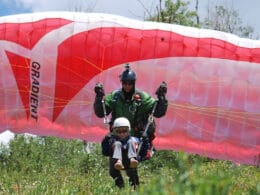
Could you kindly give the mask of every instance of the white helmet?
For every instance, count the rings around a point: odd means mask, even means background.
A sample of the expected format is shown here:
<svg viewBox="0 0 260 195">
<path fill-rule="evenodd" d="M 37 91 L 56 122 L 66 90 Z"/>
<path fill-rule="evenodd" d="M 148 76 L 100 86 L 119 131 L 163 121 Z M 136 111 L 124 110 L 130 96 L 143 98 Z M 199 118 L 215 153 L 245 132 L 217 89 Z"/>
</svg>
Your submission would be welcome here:
<svg viewBox="0 0 260 195">
<path fill-rule="evenodd" d="M 122 127 L 128 127 L 130 130 L 130 123 L 128 119 L 124 117 L 120 117 L 116 119 L 115 120 L 113 126 L 113 128 Z"/>
</svg>

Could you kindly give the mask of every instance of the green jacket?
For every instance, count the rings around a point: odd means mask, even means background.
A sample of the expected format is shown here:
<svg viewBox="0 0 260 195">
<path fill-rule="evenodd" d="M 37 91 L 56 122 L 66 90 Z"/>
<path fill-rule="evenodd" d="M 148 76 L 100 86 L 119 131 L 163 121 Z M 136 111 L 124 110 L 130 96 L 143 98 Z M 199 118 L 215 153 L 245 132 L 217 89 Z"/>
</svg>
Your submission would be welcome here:
<svg viewBox="0 0 260 195">
<path fill-rule="evenodd" d="M 130 122 L 131 126 L 131 130 L 130 132 L 131 136 L 141 137 L 147 123 L 149 115 L 152 111 L 156 101 L 155 99 L 145 92 L 137 90 L 135 90 L 133 97 L 130 101 L 125 99 L 124 94 L 121 90 L 115 90 L 109 94 L 104 98 L 106 113 L 108 116 L 111 112 L 112 117 L 110 126 L 116 118 L 121 117 L 126 117 Z M 167 110 L 168 102 L 166 98 L 158 99 L 157 105 L 155 109 L 154 116 L 158 118 L 164 116 Z M 102 97 L 96 97 L 94 104 L 94 110 L 96 115 L 101 118 L 104 117 L 104 113 L 102 103 Z M 152 128 L 151 132 L 155 130 L 155 124 L 154 123 Z M 140 96 L 140 98 L 134 98 L 136 94 Z"/>
<path fill-rule="evenodd" d="M 108 114 L 112 112 L 112 121 L 117 118 L 120 117 L 126 117 L 129 121 L 131 125 L 131 129 L 130 134 L 135 137 L 135 132 L 142 129 L 145 124 L 147 119 L 153 108 L 155 101 L 155 99 L 153 98 L 145 92 L 141 92 L 136 90 L 134 94 L 138 94 L 139 95 L 141 100 L 139 101 L 134 99 L 133 97 L 131 101 L 126 101 L 124 98 L 123 94 L 120 90 L 116 90 L 111 93 L 105 97 L 105 102 L 107 114 Z M 140 129 L 137 128 L 139 127 Z"/>
</svg>

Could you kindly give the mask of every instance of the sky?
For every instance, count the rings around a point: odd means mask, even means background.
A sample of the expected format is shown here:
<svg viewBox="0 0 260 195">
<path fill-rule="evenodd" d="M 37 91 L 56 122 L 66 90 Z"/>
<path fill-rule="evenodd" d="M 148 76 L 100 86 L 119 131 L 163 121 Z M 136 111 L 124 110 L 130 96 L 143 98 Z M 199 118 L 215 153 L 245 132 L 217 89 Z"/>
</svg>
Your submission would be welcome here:
<svg viewBox="0 0 260 195">
<path fill-rule="evenodd" d="M 49 11 L 71 11 L 76 9 L 80 11 L 97 12 L 114 14 L 121 15 L 127 17 L 136 19 L 141 20 L 148 16 L 148 13 L 155 13 L 156 7 L 158 4 L 159 0 L 0 0 L 0 16 L 11 15 L 15 14 L 36 12 Z M 207 10 L 208 5 L 223 5 L 227 7 L 232 7 L 237 10 L 241 19 L 243 20 L 244 24 L 247 24 L 253 27 L 256 36 L 260 37 L 260 10 L 259 12 L 260 4 L 260 0 L 199 0 L 199 13 L 200 17 L 205 17 Z M 0 134 L 0 142 L 7 142 L 7 140 L 13 137 L 12 133 L 6 131 L 5 134 Z M 190 5 L 190 9 L 195 10 L 195 0 L 189 0 L 191 4 Z"/>
</svg>

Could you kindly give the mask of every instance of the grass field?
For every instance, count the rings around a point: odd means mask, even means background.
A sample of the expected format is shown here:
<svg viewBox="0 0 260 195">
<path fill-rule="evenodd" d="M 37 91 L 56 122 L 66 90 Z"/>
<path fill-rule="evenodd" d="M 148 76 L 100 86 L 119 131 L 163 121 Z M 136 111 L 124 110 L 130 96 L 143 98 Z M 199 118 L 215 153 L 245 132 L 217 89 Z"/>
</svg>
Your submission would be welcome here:
<svg viewBox="0 0 260 195">
<path fill-rule="evenodd" d="M 107 157 L 102 156 L 99 144 L 95 144 L 95 147 L 92 153 L 88 154 L 84 151 L 82 142 L 78 140 L 65 140 L 49 137 L 26 138 L 23 136 L 16 136 L 14 140 L 7 146 L 1 146 L 0 161 L 0 194 L 99 194 L 145 194 L 149 195 L 168 194 L 208 194 L 232 194 L 236 195 L 241 194 L 250 194 L 255 195 L 260 194 L 260 169 L 254 166 L 242 165 L 237 165 L 228 161 L 213 160 L 206 157 L 171 151 L 157 151 L 154 157 L 150 160 L 140 163 L 139 168 L 140 185 L 134 192 L 127 183 L 128 179 L 123 173 L 126 184 L 126 188 L 120 190 L 115 187 L 113 182 L 108 173 L 108 161 Z"/>
</svg>

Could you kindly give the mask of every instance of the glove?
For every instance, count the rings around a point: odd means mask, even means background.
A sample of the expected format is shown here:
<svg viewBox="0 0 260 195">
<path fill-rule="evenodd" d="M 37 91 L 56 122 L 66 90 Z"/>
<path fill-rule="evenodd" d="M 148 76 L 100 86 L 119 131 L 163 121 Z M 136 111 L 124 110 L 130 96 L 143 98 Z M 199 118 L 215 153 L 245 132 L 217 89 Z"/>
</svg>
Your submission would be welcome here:
<svg viewBox="0 0 260 195">
<path fill-rule="evenodd" d="M 160 97 L 166 96 L 165 95 L 167 92 L 167 86 L 166 82 L 163 81 L 158 88 L 156 92 L 156 94 L 160 100 Z"/>
<path fill-rule="evenodd" d="M 97 97 L 103 97 L 105 94 L 104 90 L 103 85 L 102 83 L 98 82 L 95 86 L 94 90 L 96 94 Z"/>
</svg>

